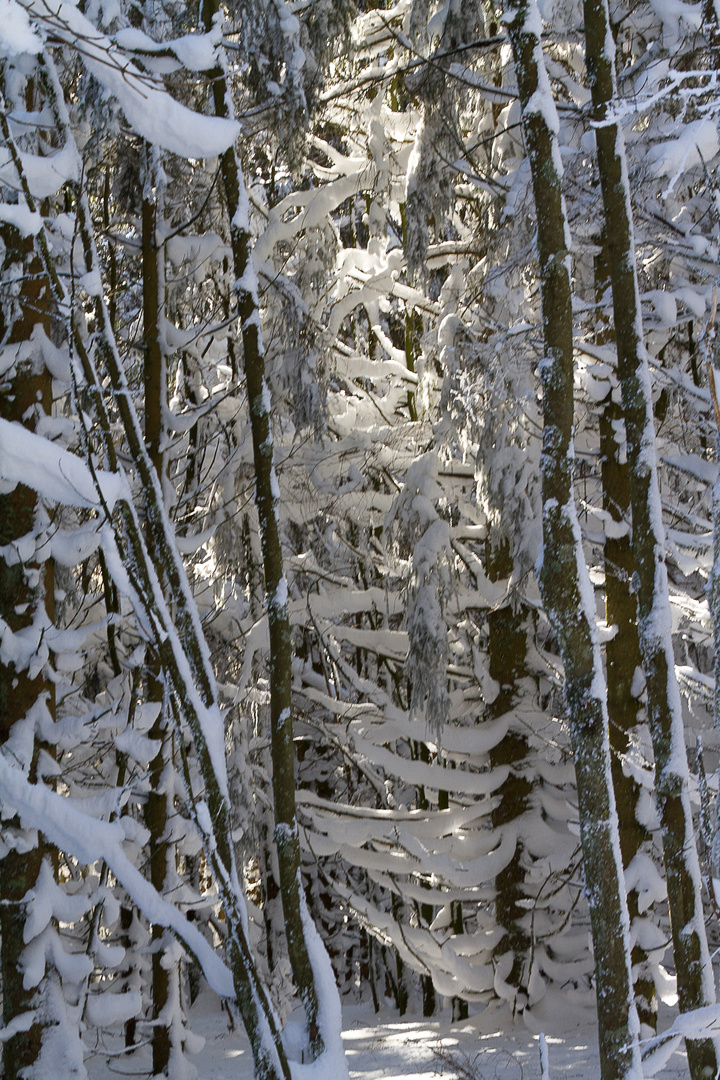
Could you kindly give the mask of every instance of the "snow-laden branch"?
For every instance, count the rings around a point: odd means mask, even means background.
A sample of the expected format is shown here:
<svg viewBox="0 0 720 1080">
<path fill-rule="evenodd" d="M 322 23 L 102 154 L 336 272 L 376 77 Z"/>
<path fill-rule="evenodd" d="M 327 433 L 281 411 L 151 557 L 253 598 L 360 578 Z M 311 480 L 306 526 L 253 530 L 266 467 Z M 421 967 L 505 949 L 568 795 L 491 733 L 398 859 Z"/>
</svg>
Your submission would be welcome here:
<svg viewBox="0 0 720 1080">
<path fill-rule="evenodd" d="M 678 1015 L 671 1026 L 664 1032 L 642 1043 L 643 1074 L 646 1080 L 662 1070 L 684 1039 L 712 1036 L 716 1039 L 720 1031 L 720 1005 L 713 1004 Z"/>
<path fill-rule="evenodd" d="M 28 827 L 36 828 L 60 850 L 73 856 L 86 866 L 103 859 L 150 922 L 171 929 L 199 962 L 209 985 L 221 996 L 231 998 L 235 996 L 231 973 L 194 924 L 189 922 L 176 906 L 164 900 L 130 861 L 122 849 L 125 833 L 120 823 L 102 821 L 72 805 L 69 799 L 39 784 L 30 783 L 19 769 L 11 765 L 4 755 L 0 755 L 0 787 L 4 809 L 13 809 Z"/>
<path fill-rule="evenodd" d="M 0 418 L 0 479 L 15 484 L 21 483 L 31 488 L 44 498 L 68 506 L 99 509 L 101 501 L 98 491 L 99 487 L 103 501 L 111 511 L 120 499 L 130 500 L 130 493 L 124 474 L 95 470 L 95 479 L 85 462 L 76 455 L 16 423 Z"/>
<path fill-rule="evenodd" d="M 190 158 L 210 158 L 223 153 L 239 136 L 240 126 L 236 121 L 197 113 L 173 99 L 158 82 L 139 70 L 117 47 L 110 38 L 99 31 L 77 6 L 57 0 L 51 4 L 44 0 L 8 0 L 6 27 L 0 34 L 0 48 L 39 54 L 43 48 L 40 36 L 33 32 L 33 21 L 45 33 L 73 47 L 81 56 L 86 69 L 118 102 L 128 122 L 135 132 L 150 142 L 180 156 Z M 17 42 L 7 29 L 17 25 L 20 38 Z"/>
</svg>

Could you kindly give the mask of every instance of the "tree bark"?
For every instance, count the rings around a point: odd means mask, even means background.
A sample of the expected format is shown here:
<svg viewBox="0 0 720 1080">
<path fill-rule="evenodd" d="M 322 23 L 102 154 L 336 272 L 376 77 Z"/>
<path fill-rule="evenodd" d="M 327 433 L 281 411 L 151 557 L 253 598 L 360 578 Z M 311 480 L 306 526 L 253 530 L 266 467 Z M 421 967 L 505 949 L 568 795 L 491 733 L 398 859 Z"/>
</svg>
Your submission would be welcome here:
<svg viewBox="0 0 720 1080">
<path fill-rule="evenodd" d="M 25 989 L 23 982 L 24 929 L 26 916 L 23 901 L 28 891 L 35 885 L 46 849 L 40 840 L 28 846 L 24 841 L 17 818 L 0 823 L 9 838 L 15 833 L 20 843 L 0 861 L 0 976 L 2 988 L 2 1014 L 4 1026 L 31 1008 L 38 988 Z M 47 282 L 37 259 L 32 257 L 32 242 L 22 238 L 14 228 L 5 225 L 0 228 L 4 254 L 1 275 L 22 268 L 18 278 L 23 282 L 15 315 L 1 319 L 0 334 L 6 348 L 28 341 L 38 323 L 49 329 Z M 31 559 L 20 561 L 0 556 L 0 619 L 12 634 L 31 628 L 38 615 L 38 605 L 54 607 L 52 569 Z M 51 412 L 51 378 L 39 354 L 15 364 L 0 381 L 0 418 L 17 421 L 34 430 L 38 411 Z M 47 706 L 54 707 L 54 685 L 42 672 L 33 677 L 26 667 L 0 663 L 0 748 L 8 741 L 15 725 L 25 720 L 33 707 L 44 698 Z M 7 551 L 34 532 L 39 505 L 36 492 L 22 484 L 9 493 L 0 495 L 0 549 Z M 32 1068 L 41 1050 L 42 1024 L 36 1020 L 27 1031 L 20 1031 L 2 1043 L 3 1076 L 8 1080 L 15 1080 Z M 31 763 L 25 763 L 32 773 L 36 749 Z"/>
<path fill-rule="evenodd" d="M 164 301 L 164 257 L 157 240 L 159 202 L 155 150 L 147 144 L 143 147 L 144 190 L 141 211 L 141 240 L 142 244 L 144 425 L 145 443 L 150 458 L 163 487 L 166 469 L 163 451 L 167 394 L 166 365 L 161 342 L 160 325 Z M 173 855 L 167 839 L 168 813 L 168 796 L 163 787 L 169 762 L 169 733 L 161 666 L 158 657 L 153 656 L 148 664 L 146 692 L 148 701 L 159 705 L 158 715 L 149 733 L 150 738 L 159 741 L 159 750 L 149 767 L 150 786 L 144 810 L 145 823 L 149 831 L 149 872 L 151 883 L 160 895 L 165 895 L 169 859 Z M 167 932 L 162 926 L 152 925 L 152 1050 L 153 1076 L 165 1075 L 169 1065 L 171 1050 L 171 1032 L 162 1017 L 168 1003 L 171 978 L 178 977 L 178 972 L 167 967 L 165 940 Z"/>
<path fill-rule="evenodd" d="M 680 1010 L 684 1012 L 714 1003 L 715 993 L 702 909 L 701 882 L 688 789 L 688 774 L 680 695 L 675 674 L 665 553 L 665 536 L 657 471 L 651 385 L 643 334 L 634 245 L 631 203 L 622 131 L 609 115 L 609 108 L 616 98 L 615 57 L 607 0 L 584 0 L 587 66 L 590 85 L 605 219 L 623 412 L 626 430 L 639 639 L 647 686 L 649 723 L 655 757 L 656 789 L 660 818 Z M 688 1062 L 694 1080 L 718 1074 L 718 1054 L 711 1038 L 687 1042 Z"/>
<path fill-rule="evenodd" d="M 503 934 L 493 951 L 493 960 L 512 952 L 512 965 L 505 981 L 517 990 L 515 1008 L 521 1010 L 527 1002 L 528 959 L 532 939 L 523 925 L 528 913 L 518 903 L 527 896 L 523 886 L 526 874 L 525 849 L 520 826 L 514 856 L 496 877 L 495 913 Z M 498 696 L 488 708 L 488 718 L 500 718 L 514 706 L 517 682 L 523 672 L 526 656 L 526 640 L 522 611 L 514 609 L 510 601 L 488 612 L 488 641 L 489 675 L 501 685 Z M 525 736 L 511 727 L 506 736 L 490 752 L 491 767 L 510 765 L 508 777 L 498 790 L 500 801 L 491 814 L 492 825 L 495 829 L 521 818 L 528 809 L 532 785 L 523 766 L 527 766 L 528 742 Z M 492 582 L 510 578 L 512 571 L 512 556 L 509 543 L 489 537 L 486 546 L 486 573 Z"/>
<path fill-rule="evenodd" d="M 544 355 L 539 366 L 543 392 L 543 425 L 541 471 L 543 508 L 543 557 L 539 583 L 546 611 L 556 635 L 565 672 L 565 693 L 575 765 L 587 892 L 594 946 L 601 1071 L 603 1080 L 642 1077 L 638 1040 L 639 1025 L 633 999 L 628 936 L 629 929 L 615 808 L 611 784 L 607 705 L 595 619 L 593 595 L 584 560 L 572 485 L 573 357 L 569 238 L 561 187 L 561 163 L 557 134 L 559 127 L 540 42 L 541 22 L 535 0 L 524 0 L 505 10 L 521 104 L 523 132 L 530 164 L 537 217 L 537 240 L 541 279 Z"/>
<path fill-rule="evenodd" d="M 637 806 L 640 788 L 633 776 L 624 772 L 621 761 L 629 750 L 632 733 L 637 728 L 642 710 L 635 687 L 636 673 L 641 666 L 635 599 L 631 586 L 634 564 L 630 532 L 630 497 L 628 464 L 621 457 L 623 421 L 620 403 L 615 400 L 616 386 L 613 378 L 610 392 L 600 406 L 599 426 L 603 509 L 607 516 L 604 552 L 606 624 L 616 627 L 616 634 L 606 643 L 606 663 L 612 775 L 618 814 L 622 860 L 626 871 L 643 844 L 652 839 L 637 817 Z M 655 1032 L 657 1025 L 657 997 L 654 981 L 647 969 L 647 950 L 634 939 L 631 955 L 635 977 L 634 983 L 636 1004 L 641 1022 Z M 600 302 L 609 282 L 604 235 L 601 252 L 595 263 L 595 298 Z M 627 896 L 632 938 L 634 921 L 640 917 L 638 892 L 636 888 L 627 891 Z M 607 327 L 601 330 L 598 339 L 602 343 L 611 339 L 612 331 Z"/>
<path fill-rule="evenodd" d="M 229 219 L 238 313 L 241 325 L 244 369 L 253 445 L 255 474 L 255 497 L 259 518 L 270 644 L 270 718 L 275 830 L 281 893 L 289 956 L 295 983 L 304 1006 L 310 1055 L 313 1061 L 323 1052 L 324 1046 L 319 1017 L 319 999 L 303 926 L 304 898 L 301 891 L 300 853 L 295 796 L 295 774 L 291 688 L 292 654 L 287 585 L 284 573 L 278 514 L 279 491 L 274 467 L 270 396 L 265 376 L 265 362 L 248 218 L 248 199 L 242 172 L 233 146 L 221 156 L 221 174 Z M 210 73 L 216 117 L 230 116 L 231 89 L 225 72 L 219 67 Z M 218 0 L 204 0 L 201 13 L 208 33 L 219 10 Z"/>
</svg>

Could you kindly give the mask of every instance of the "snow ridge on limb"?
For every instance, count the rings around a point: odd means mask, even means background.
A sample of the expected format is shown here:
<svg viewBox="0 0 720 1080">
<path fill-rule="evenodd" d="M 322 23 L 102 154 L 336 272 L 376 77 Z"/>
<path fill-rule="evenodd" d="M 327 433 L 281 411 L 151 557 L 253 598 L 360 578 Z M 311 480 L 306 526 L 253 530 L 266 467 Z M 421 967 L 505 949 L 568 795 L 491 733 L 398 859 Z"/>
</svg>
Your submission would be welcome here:
<svg viewBox="0 0 720 1080">
<path fill-rule="evenodd" d="M 595 618 L 594 597 L 584 558 L 572 484 L 573 446 L 573 358 L 569 234 L 562 192 L 562 167 L 557 136 L 558 120 L 542 53 L 540 16 L 535 0 L 521 0 L 505 10 L 521 104 L 523 130 L 530 164 L 537 218 L 545 354 L 540 364 L 544 416 L 542 449 L 543 549 L 538 575 L 542 597 L 557 639 L 565 671 L 564 689 L 575 761 L 586 882 L 594 946 L 602 1080 L 639 1080 L 642 1076 L 638 1038 L 639 1022 L 633 998 L 628 917 L 610 763 L 607 703 Z"/>
<path fill-rule="evenodd" d="M 632 209 L 623 133 L 611 111 L 617 96 L 614 43 L 607 0 L 584 0 L 587 67 L 592 97 L 594 125 L 607 238 L 608 266 L 611 281 L 619 377 L 626 433 L 632 524 L 632 542 L 637 580 L 637 611 L 640 649 L 647 686 L 649 723 L 655 759 L 657 791 L 680 1010 L 686 1011 L 712 1005 L 716 998 L 702 908 L 701 881 L 689 795 L 689 774 L 685 747 L 681 700 L 675 669 L 665 550 L 666 542 L 658 477 L 651 384 L 644 336 L 636 262 Z M 688 1060 L 693 1080 L 718 1073 L 718 1046 L 712 1039 L 688 1042 Z"/>
<path fill-rule="evenodd" d="M 240 134 L 239 124 L 232 120 L 203 116 L 176 101 L 151 77 L 139 70 L 106 35 L 101 33 L 76 5 L 64 2 L 50 3 L 46 0 L 9 0 L 12 9 L 22 4 L 29 16 L 42 30 L 76 49 L 89 73 L 118 101 L 128 122 L 135 131 L 149 141 L 180 156 L 191 158 L 214 157 L 226 150 Z M 23 51 L 41 52 L 42 44 L 39 35 L 31 37 Z"/>
<path fill-rule="evenodd" d="M 0 458 L 2 479 L 15 484 L 21 483 L 31 488 L 44 498 L 69 506 L 100 508 L 99 487 L 102 499 L 111 511 L 118 501 L 131 497 L 124 475 L 95 469 L 94 475 L 80 458 L 58 446 L 43 436 L 28 430 L 20 424 L 0 418 Z"/>
</svg>

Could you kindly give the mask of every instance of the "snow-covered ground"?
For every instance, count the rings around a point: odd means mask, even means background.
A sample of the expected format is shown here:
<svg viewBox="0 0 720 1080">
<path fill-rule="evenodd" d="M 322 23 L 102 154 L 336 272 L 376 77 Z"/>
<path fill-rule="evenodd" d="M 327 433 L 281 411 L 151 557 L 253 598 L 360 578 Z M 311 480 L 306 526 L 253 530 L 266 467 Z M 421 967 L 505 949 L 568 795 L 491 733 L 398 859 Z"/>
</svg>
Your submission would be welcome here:
<svg viewBox="0 0 720 1080">
<path fill-rule="evenodd" d="M 360 1080 L 426 1080 L 435 1076 L 453 1080 L 541 1080 L 539 1024 L 536 1016 L 532 1032 L 523 1020 L 514 1020 L 505 1006 L 488 1008 L 460 1024 L 451 1024 L 449 1009 L 437 1019 L 426 1020 L 416 1016 L 401 1020 L 391 1009 L 376 1016 L 369 1006 L 357 1006 L 344 1009 L 344 1040 L 351 1076 Z M 591 1004 L 559 996 L 545 1006 L 542 1027 L 548 1046 L 550 1080 L 599 1080 L 597 1041 Z M 204 1048 L 191 1058 L 201 1080 L 252 1080 L 252 1061 L 243 1030 L 229 1031 L 227 1014 L 220 1010 L 213 996 L 205 993 L 192 1009 L 191 1028 L 206 1039 Z M 101 1051 L 90 1063 L 90 1080 L 104 1080 L 111 1077 L 147 1075 L 149 1056 L 146 1047 L 129 1056 L 107 1057 Z M 677 1051 L 661 1074 L 657 1074 L 660 1080 L 674 1080 L 688 1077 L 685 1054 Z"/>
</svg>

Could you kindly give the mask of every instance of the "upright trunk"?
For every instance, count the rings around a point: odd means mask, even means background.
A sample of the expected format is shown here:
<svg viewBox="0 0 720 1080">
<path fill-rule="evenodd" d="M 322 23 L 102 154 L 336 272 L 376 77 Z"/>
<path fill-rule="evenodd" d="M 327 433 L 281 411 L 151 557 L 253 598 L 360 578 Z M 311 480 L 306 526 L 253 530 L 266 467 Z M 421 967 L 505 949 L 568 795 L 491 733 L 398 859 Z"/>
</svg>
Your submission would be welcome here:
<svg viewBox="0 0 720 1080">
<path fill-rule="evenodd" d="M 601 1070 L 603 1080 L 642 1076 L 638 1042 L 638 1020 L 633 1001 L 628 935 L 629 931 L 615 807 L 611 784 L 607 707 L 592 593 L 585 564 L 572 486 L 573 356 L 569 239 L 562 193 L 558 122 L 540 43 L 541 23 L 535 0 L 523 0 L 505 11 L 522 108 L 522 124 L 531 170 L 537 218 L 545 354 L 540 364 L 544 418 L 542 447 L 543 555 L 540 586 L 545 608 L 557 637 L 565 674 L 565 693 L 575 764 L 586 882 L 594 947 Z"/>
<path fill-rule="evenodd" d="M 627 461 L 622 459 L 623 440 L 619 433 L 623 430 L 621 405 L 614 399 L 614 385 L 600 407 L 599 426 L 603 509 L 606 515 L 604 555 L 606 618 L 607 625 L 616 627 L 615 635 L 606 643 L 606 662 L 613 786 L 617 805 L 623 866 L 626 871 L 642 845 L 651 838 L 637 818 L 637 805 L 640 788 L 633 776 L 623 771 L 622 760 L 629 750 L 631 737 L 638 724 L 641 710 L 636 687 L 636 673 L 641 664 L 635 600 L 631 585 L 634 566 L 629 524 L 630 514 L 629 475 Z M 657 997 L 653 978 L 647 969 L 648 953 L 633 932 L 633 922 L 640 917 L 638 890 L 633 887 L 627 894 L 631 931 L 635 995 L 640 1021 L 655 1031 L 657 1024 Z M 595 296 L 600 300 L 608 283 L 606 246 L 603 238 L 601 255 L 595 260 Z M 603 328 L 598 336 L 601 342 L 610 339 L 610 328 Z"/>
<path fill-rule="evenodd" d="M 616 97 L 615 56 L 607 0 L 584 0 L 587 64 L 592 96 L 594 121 L 607 236 L 622 403 L 626 429 L 640 649 L 647 683 L 649 721 L 655 759 L 657 800 L 659 807 L 679 1002 L 682 1012 L 714 1003 L 715 995 L 701 900 L 701 882 L 688 789 L 688 774 L 680 696 L 675 674 L 665 554 L 665 537 L 656 464 L 651 384 L 643 335 L 635 256 L 630 195 L 622 132 L 609 116 L 609 107 Z M 688 1041 L 688 1062 L 694 1080 L 718 1074 L 718 1056 L 712 1039 Z"/>
<path fill-rule="evenodd" d="M 143 371 L 144 393 L 144 434 L 148 454 L 162 484 L 166 475 L 162 445 L 165 428 L 167 385 L 164 354 L 161 343 L 160 325 L 164 296 L 164 257 L 157 238 L 159 201 L 158 165 L 154 148 L 144 145 L 144 187 L 141 215 L 144 362 Z M 149 776 L 150 786 L 145 807 L 145 822 L 149 832 L 149 874 L 151 882 L 160 895 L 165 894 L 171 850 L 167 837 L 168 815 L 168 797 L 165 789 L 170 741 L 161 668 L 158 657 L 152 657 L 148 666 L 146 691 L 148 700 L 159 705 L 158 715 L 148 735 L 159 743 L 158 752 L 150 764 Z M 167 931 L 159 925 L 152 925 L 152 1059 L 154 1076 L 163 1076 L 168 1068 L 171 1052 L 171 1034 L 167 1023 L 163 1019 L 169 999 L 170 979 L 177 976 L 176 964 L 168 966 L 165 942 Z"/>
<path fill-rule="evenodd" d="M 259 519 L 270 642 L 270 716 L 275 832 L 281 892 L 290 961 L 295 982 L 305 1010 L 310 1056 L 315 1060 L 324 1050 L 318 994 L 305 936 L 298 828 L 296 819 L 294 754 L 291 687 L 292 648 L 288 608 L 288 593 L 284 572 L 278 513 L 279 491 L 274 467 L 270 396 L 265 376 L 265 364 L 256 281 L 252 262 L 248 196 L 233 146 L 221 156 L 221 174 L 229 218 L 238 311 L 241 325 L 245 378 L 252 434 L 255 474 L 255 496 Z M 230 116 L 231 90 L 225 71 L 219 67 L 211 73 L 215 114 L 221 117 Z M 217 0 L 204 0 L 202 11 L 206 30 L 210 31 L 220 8 Z"/>
<path fill-rule="evenodd" d="M 713 543 L 713 564 L 708 587 L 708 599 L 713 629 L 714 663 L 714 677 L 715 681 L 713 709 L 714 728 L 720 733 L 720 406 L 718 402 L 716 381 L 709 352 L 708 332 L 706 332 L 703 348 L 713 403 L 716 423 L 715 454 L 718 470 L 713 488 L 712 501 Z M 714 904 L 720 904 L 720 898 L 716 884 L 720 877 L 720 787 L 716 799 L 710 853 L 710 872 Z M 720 765 L 715 771 L 720 777 Z"/>
<path fill-rule="evenodd" d="M 497 875 L 495 881 L 496 894 L 495 905 L 496 917 L 503 934 L 493 951 L 493 960 L 504 964 L 503 978 L 516 992 L 514 1006 L 521 1011 L 527 1001 L 528 959 L 532 942 L 524 924 L 528 914 L 520 903 L 527 896 L 523 887 L 526 873 L 525 852 L 522 826 L 518 826 L 515 852 L 510 861 Z M 526 656 L 526 640 L 522 611 L 515 609 L 511 601 L 488 612 L 488 637 L 489 675 L 500 685 L 498 696 L 488 708 L 488 718 L 498 718 L 510 711 L 515 700 L 517 682 L 522 673 Z M 510 766 L 508 776 L 498 791 L 500 800 L 491 815 L 492 826 L 497 828 L 520 819 L 528 809 L 532 785 L 527 775 L 528 742 L 525 735 L 511 725 L 506 735 L 490 752 L 491 767 Z M 488 539 L 486 547 L 486 570 L 490 581 L 509 579 L 514 568 L 509 542 Z"/>
<path fill-rule="evenodd" d="M 421 974 L 420 978 L 423 1016 L 430 1017 L 434 1015 L 436 1007 L 436 998 L 433 980 L 429 971 Z M 434 905 L 415 902 L 415 906 L 418 926 L 430 927 L 434 917 Z M 429 764 L 431 760 L 430 751 L 426 743 L 418 742 L 410 742 L 410 748 L 411 758 Z M 419 810 L 428 810 L 430 805 L 424 786 L 418 786 L 416 790 L 416 805 Z M 439 799 L 439 808 L 443 808 L 442 804 Z M 438 795 L 443 796 L 442 791 Z"/>
<path fill-rule="evenodd" d="M 0 862 L 0 975 L 2 990 L 2 1017 L 4 1027 L 32 1007 L 37 988 L 24 986 L 22 955 L 24 950 L 25 896 L 36 883 L 45 850 L 39 841 L 28 845 L 16 818 L 0 822 L 10 850 Z M 31 259 L 32 245 L 6 224 L 0 230 L 3 248 L 2 274 L 23 282 L 14 317 L 8 313 L 9 325 L 3 317 L 0 332 L 6 350 L 29 340 L 34 328 L 45 321 L 42 310 L 48 311 L 47 285 L 37 259 Z M 28 633 L 34 624 L 45 622 L 39 607 L 47 602 L 53 604 L 51 569 L 30 558 L 16 559 L 0 553 L 0 634 Z M 0 417 L 34 428 L 39 412 L 51 412 L 51 378 L 37 346 L 32 355 L 11 365 L 0 381 Z M 12 737 L 17 724 L 30 723 L 31 710 L 50 706 L 54 700 L 53 683 L 41 672 L 31 676 L 26 663 L 0 662 L 0 750 Z M 0 552 L 11 553 L 15 546 L 35 533 L 39 508 L 37 495 L 32 489 L 21 484 L 11 492 L 0 495 Z M 42 1028 L 39 1018 L 26 1030 L 21 1030 L 1 1044 L 4 1080 L 17 1080 L 27 1070 L 32 1069 L 41 1049 Z M 32 774 L 38 748 L 34 749 L 32 761 L 21 761 L 22 766 Z M 26 733 L 18 745 L 26 745 Z"/>
</svg>

